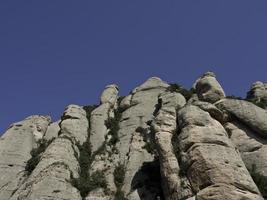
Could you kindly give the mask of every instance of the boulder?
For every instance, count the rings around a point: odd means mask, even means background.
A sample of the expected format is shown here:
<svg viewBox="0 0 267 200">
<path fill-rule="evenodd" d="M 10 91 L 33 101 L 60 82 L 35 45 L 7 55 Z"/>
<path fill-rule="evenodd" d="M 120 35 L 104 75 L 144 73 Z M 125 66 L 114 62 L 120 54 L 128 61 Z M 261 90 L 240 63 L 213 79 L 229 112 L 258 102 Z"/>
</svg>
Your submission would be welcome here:
<svg viewBox="0 0 267 200">
<path fill-rule="evenodd" d="M 100 100 L 101 104 L 109 103 L 112 106 L 114 106 L 117 100 L 118 93 L 119 89 L 118 91 L 118 86 L 114 84 L 110 85 L 108 85 L 106 86 L 104 91 L 102 92 Z"/>
<path fill-rule="evenodd" d="M 206 72 L 202 77 L 198 79 L 194 85 L 195 88 L 198 96 L 200 100 L 205 101 L 212 103 L 213 103 L 221 99 L 225 98 L 225 94 L 221 86 L 217 80 L 215 74 L 212 72 Z"/>
</svg>

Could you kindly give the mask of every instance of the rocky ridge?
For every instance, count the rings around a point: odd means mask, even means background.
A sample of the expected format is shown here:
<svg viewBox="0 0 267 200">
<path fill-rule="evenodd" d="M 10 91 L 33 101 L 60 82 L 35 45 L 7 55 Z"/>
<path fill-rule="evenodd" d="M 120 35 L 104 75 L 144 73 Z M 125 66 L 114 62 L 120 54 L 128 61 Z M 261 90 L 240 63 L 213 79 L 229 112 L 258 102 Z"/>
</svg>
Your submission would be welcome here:
<svg viewBox="0 0 267 200">
<path fill-rule="evenodd" d="M 267 199 L 267 110 L 267 85 L 258 81 L 252 85 L 246 99 L 239 98 L 232 96 L 226 96 L 214 73 L 208 71 L 194 83 L 192 89 L 187 90 L 177 84 L 170 84 L 157 77 L 152 77 L 131 91 L 129 95 L 123 97 L 119 96 L 119 87 L 114 84 L 106 86 L 100 98 L 100 104 L 83 106 L 75 105 L 68 105 L 59 121 L 52 122 L 50 117 L 34 115 L 11 125 L 1 137 L 0 142 L 0 200 L 179 200 L 260 200 Z"/>
</svg>

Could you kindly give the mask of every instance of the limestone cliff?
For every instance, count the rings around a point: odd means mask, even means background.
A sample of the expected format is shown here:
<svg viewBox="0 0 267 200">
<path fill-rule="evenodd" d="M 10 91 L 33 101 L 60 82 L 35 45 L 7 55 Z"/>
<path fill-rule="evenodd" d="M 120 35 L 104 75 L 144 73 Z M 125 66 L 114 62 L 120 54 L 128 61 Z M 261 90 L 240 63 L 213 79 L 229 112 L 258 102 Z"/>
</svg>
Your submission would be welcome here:
<svg viewBox="0 0 267 200">
<path fill-rule="evenodd" d="M 232 96 L 226 96 L 214 73 L 208 71 L 194 83 L 192 89 L 188 90 L 177 84 L 170 84 L 156 77 L 150 78 L 142 84 L 134 89 L 125 97 L 119 96 L 119 87 L 114 84 L 106 86 L 101 96 L 99 105 L 68 105 L 59 121 L 52 122 L 50 117 L 34 115 L 11 125 L 1 137 L 0 142 L 0 200 L 260 200 L 267 199 L 267 85 L 259 81 L 253 84 L 247 94 L 247 98 L 243 99 Z"/>
</svg>

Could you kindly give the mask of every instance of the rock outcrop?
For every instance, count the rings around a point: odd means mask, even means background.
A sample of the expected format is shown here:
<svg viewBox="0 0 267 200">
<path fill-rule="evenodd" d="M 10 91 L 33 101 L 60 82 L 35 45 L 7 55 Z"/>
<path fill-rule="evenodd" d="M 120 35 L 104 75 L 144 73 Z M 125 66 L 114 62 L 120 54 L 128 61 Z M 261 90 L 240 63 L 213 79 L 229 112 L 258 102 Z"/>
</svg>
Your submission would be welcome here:
<svg viewBox="0 0 267 200">
<path fill-rule="evenodd" d="M 247 98 L 250 99 L 254 99 L 258 101 L 265 100 L 263 101 L 267 101 L 267 84 L 262 83 L 264 82 L 258 81 L 254 83 L 253 83 L 250 90 L 247 94 Z"/>
<path fill-rule="evenodd" d="M 43 137 L 46 132 L 48 126 L 51 121 L 50 117 L 42 116 L 31 116 L 22 121 L 18 122 L 11 125 L 5 133 L 1 136 L 0 145 L 0 199 L 9 199 L 11 196 L 23 182 L 26 176 L 25 167 L 27 162 L 31 157 L 30 153 L 32 149 L 36 147 L 39 140 Z"/>
<path fill-rule="evenodd" d="M 122 97 L 118 96 L 119 91 L 118 86 L 114 84 L 106 86 L 100 97 L 100 105 L 89 105 L 85 106 L 69 105 L 64 111 L 60 120 L 52 122 L 50 117 L 34 115 L 14 124 L 0 137 L 0 200 L 260 200 L 267 199 L 267 111 L 258 104 L 266 101 L 266 86 L 260 82 L 256 82 L 251 89 L 248 100 L 227 98 L 221 86 L 212 72 L 207 72 L 195 82 L 193 89 L 187 90 L 177 84 L 169 84 L 157 77 L 150 78 L 142 84 L 131 91 L 129 95 Z"/>
<path fill-rule="evenodd" d="M 209 102 L 213 103 L 225 97 L 225 94 L 221 86 L 216 79 L 216 77 L 214 73 L 212 72 L 206 72 L 202 77 L 198 79 L 194 85 L 198 96 L 200 100 Z"/>
<path fill-rule="evenodd" d="M 244 100 L 232 99 L 224 99 L 219 102 L 216 103 L 216 106 L 232 115 L 242 122 L 248 126 L 253 130 L 264 137 L 267 138 L 267 111 L 257 106 L 250 102 Z"/>
</svg>

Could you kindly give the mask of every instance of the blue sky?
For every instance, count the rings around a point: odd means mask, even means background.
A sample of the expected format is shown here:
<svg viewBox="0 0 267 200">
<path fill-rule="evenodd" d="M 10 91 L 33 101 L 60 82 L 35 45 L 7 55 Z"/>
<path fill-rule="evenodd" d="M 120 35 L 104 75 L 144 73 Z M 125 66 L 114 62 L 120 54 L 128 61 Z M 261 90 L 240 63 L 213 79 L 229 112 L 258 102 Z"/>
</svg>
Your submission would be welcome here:
<svg viewBox="0 0 267 200">
<path fill-rule="evenodd" d="M 0 134 L 12 123 L 33 114 L 50 114 L 55 121 L 59 118 L 66 105 L 73 103 L 82 105 L 98 103 L 100 94 L 106 84 L 115 82 L 120 86 L 120 95 L 126 95 L 133 88 L 151 76 L 158 76 L 169 82 L 176 82 L 190 88 L 194 81 L 204 72 L 210 70 L 214 71 L 228 95 L 244 96 L 253 81 L 260 80 L 266 83 L 267 61 L 267 0 L 254 1 L 248 0 L 203 0 L 199 1 L 185 0 L 162 1 L 156 0 L 102 0 L 78 1 L 68 0 L 38 1 L 0 0 L 0 89 L 1 93 L 0 108 Z"/>
</svg>

